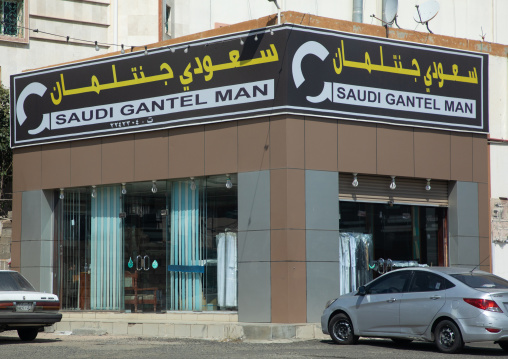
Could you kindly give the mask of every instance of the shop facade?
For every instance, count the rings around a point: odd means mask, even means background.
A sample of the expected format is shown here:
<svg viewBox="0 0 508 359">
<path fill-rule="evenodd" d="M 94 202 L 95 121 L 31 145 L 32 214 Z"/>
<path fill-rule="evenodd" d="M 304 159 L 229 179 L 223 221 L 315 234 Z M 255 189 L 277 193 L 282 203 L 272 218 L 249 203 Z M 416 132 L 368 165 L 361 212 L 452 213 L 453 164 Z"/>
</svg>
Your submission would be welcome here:
<svg viewBox="0 0 508 359">
<path fill-rule="evenodd" d="M 42 289 L 59 293 L 64 310 L 138 312 L 209 311 L 237 311 L 240 322 L 317 323 L 325 301 L 351 290 L 385 270 L 404 265 L 464 265 L 490 270 L 488 167 L 488 55 L 379 38 L 373 27 L 364 26 L 364 35 L 290 24 L 265 28 L 246 23 L 236 32 L 177 44 L 163 43 L 149 51 L 103 58 L 15 76 L 11 79 L 13 118 L 14 178 L 13 265 Z M 32 83 L 42 84 L 48 91 L 34 91 L 22 93 Z"/>
</svg>

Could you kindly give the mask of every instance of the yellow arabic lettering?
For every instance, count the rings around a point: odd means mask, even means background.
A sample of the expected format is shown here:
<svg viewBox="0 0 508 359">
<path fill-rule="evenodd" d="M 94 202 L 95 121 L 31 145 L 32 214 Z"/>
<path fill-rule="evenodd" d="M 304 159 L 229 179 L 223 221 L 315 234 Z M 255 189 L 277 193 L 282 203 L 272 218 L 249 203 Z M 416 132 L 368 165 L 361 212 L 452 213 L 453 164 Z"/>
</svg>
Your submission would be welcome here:
<svg viewBox="0 0 508 359">
<path fill-rule="evenodd" d="M 193 77 L 191 71 L 190 72 L 191 64 L 192 63 L 189 63 L 186 68 L 183 75 L 180 75 L 180 81 L 182 85 L 186 85 L 192 82 L 193 81 Z M 185 74 L 185 78 L 184 76 Z"/>
<path fill-rule="evenodd" d="M 61 87 L 59 82 L 56 82 L 56 89 L 55 87 L 53 87 L 53 91 L 57 91 L 56 90 L 57 87 L 58 91 L 58 95 L 59 94 L 58 98 L 55 98 L 53 93 L 51 93 L 51 98 L 54 105 L 59 105 L 61 102 L 63 97 Z"/>
</svg>

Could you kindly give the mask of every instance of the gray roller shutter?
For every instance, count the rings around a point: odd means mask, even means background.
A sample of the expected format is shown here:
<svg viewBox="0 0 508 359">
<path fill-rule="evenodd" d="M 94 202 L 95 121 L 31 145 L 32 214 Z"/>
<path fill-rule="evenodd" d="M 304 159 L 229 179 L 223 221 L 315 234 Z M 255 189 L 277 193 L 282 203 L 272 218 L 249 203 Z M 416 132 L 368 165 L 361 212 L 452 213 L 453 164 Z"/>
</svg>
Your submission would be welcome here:
<svg viewBox="0 0 508 359">
<path fill-rule="evenodd" d="M 382 203 L 390 202 L 404 204 L 424 205 L 429 206 L 448 206 L 448 181 L 436 180 L 431 180 L 430 184 L 431 190 L 427 191 L 425 188 L 427 183 L 426 179 L 420 179 L 399 177 L 395 177 L 396 189 L 390 190 L 391 176 L 379 176 L 358 174 L 358 187 L 352 186 L 353 178 L 353 174 L 349 173 L 339 173 L 339 199 L 346 201 L 373 202 Z"/>
</svg>

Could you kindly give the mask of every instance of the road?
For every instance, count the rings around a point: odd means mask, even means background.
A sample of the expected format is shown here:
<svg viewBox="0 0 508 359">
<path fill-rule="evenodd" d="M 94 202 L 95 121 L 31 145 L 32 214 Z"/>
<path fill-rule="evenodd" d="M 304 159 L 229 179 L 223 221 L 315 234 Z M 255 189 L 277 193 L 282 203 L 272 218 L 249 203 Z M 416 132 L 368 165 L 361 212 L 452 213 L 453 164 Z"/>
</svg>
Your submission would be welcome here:
<svg viewBox="0 0 508 359">
<path fill-rule="evenodd" d="M 414 343 L 404 346 L 397 345 L 388 340 L 360 339 L 359 344 L 351 346 L 338 346 L 329 341 L 312 340 L 308 341 L 260 342 L 221 342 L 200 340 L 118 336 L 87 336 L 65 335 L 61 333 L 40 333 L 34 342 L 20 342 L 15 332 L 0 333 L 0 351 L 2 358 L 26 359 L 45 358 L 59 359 L 64 358 L 80 359 L 87 358 L 125 359 L 132 358 L 159 358 L 214 359 L 237 358 L 247 359 L 256 358 L 289 359 L 312 358 L 371 358 L 376 359 L 411 358 L 452 358 L 453 356 L 438 353 L 431 343 Z M 504 357 L 508 354 L 492 343 L 482 343 L 466 346 L 460 358 Z"/>
</svg>

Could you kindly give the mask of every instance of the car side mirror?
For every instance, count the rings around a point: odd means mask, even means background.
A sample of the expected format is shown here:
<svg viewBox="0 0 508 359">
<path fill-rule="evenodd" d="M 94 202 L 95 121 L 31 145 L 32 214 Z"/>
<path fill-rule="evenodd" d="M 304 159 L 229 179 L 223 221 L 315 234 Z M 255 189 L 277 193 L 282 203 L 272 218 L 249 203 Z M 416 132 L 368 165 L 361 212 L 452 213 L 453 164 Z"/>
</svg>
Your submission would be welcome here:
<svg viewBox="0 0 508 359">
<path fill-rule="evenodd" d="M 364 286 L 360 286 L 358 289 L 358 290 L 357 294 L 361 296 L 365 296 L 367 294 L 366 287 Z"/>
</svg>

